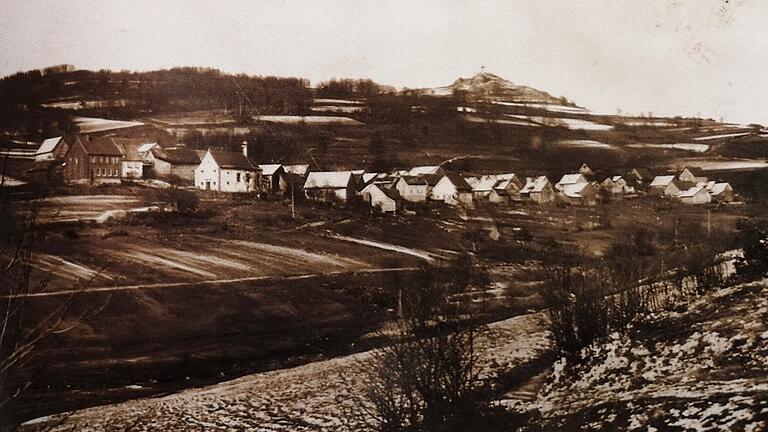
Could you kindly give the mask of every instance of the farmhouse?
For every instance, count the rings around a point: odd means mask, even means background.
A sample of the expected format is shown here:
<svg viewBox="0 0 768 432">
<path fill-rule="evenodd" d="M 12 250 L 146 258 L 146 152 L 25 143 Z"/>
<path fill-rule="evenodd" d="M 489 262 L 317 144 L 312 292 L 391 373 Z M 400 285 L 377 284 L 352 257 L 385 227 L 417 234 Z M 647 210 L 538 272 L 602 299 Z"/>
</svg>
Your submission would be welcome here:
<svg viewBox="0 0 768 432">
<path fill-rule="evenodd" d="M 634 192 L 634 188 L 628 185 L 627 181 L 621 176 L 612 176 L 607 178 L 601 183 L 601 187 L 608 192 L 612 194 L 619 194 L 630 193 Z"/>
<path fill-rule="evenodd" d="M 473 199 L 478 201 L 486 199 L 490 202 L 499 203 L 501 198 L 494 188 L 498 181 L 497 176 L 488 175 L 478 177 L 469 177 L 465 178 L 466 182 L 472 187 Z"/>
<path fill-rule="evenodd" d="M 681 191 L 689 189 L 692 185 L 681 182 L 673 175 L 655 176 L 650 185 L 650 192 L 657 195 L 662 196 L 674 197 L 678 196 Z"/>
<path fill-rule="evenodd" d="M 119 183 L 122 169 L 122 154 L 120 150 L 111 139 L 105 138 L 92 139 L 87 136 L 83 138 L 76 138 L 67 152 L 64 164 L 64 181 L 70 183 L 87 183 L 91 184 L 114 183 Z"/>
<path fill-rule="evenodd" d="M 300 164 L 298 165 L 283 165 L 283 169 L 285 173 L 300 176 L 305 178 L 309 171 L 309 164 Z"/>
<path fill-rule="evenodd" d="M 579 173 L 574 174 L 567 174 L 563 176 L 559 182 L 555 185 L 555 189 L 562 192 L 565 188 L 567 186 L 581 184 L 585 184 L 589 182 L 585 176 L 586 175 Z"/>
<path fill-rule="evenodd" d="M 289 186 L 283 166 L 279 164 L 260 164 L 262 190 L 274 194 L 281 194 L 287 190 Z"/>
<path fill-rule="evenodd" d="M 143 158 L 139 149 L 148 142 L 144 139 L 119 138 L 111 137 L 100 138 L 101 139 L 110 139 L 120 150 L 122 157 L 121 178 L 128 178 L 137 179 L 143 177 L 144 156 Z"/>
<path fill-rule="evenodd" d="M 399 178 L 394 184 L 394 188 L 405 201 L 414 202 L 425 202 L 429 196 L 430 188 L 430 184 L 425 176 L 404 176 Z"/>
<path fill-rule="evenodd" d="M 49 138 L 43 141 L 43 142 L 35 153 L 34 157 L 35 161 L 52 160 L 56 160 L 64 158 L 69 148 L 67 140 L 60 136 L 59 137 Z"/>
<path fill-rule="evenodd" d="M 521 199 L 520 195 L 520 191 L 524 185 L 521 181 L 519 177 L 514 174 L 497 175 L 498 180 L 494 186 L 494 190 L 499 198 L 499 202 L 519 201 Z"/>
<path fill-rule="evenodd" d="M 570 204 L 591 205 L 589 206 L 596 205 L 597 190 L 592 183 L 576 183 L 570 184 L 564 186 L 560 193 L 560 196 L 563 201 Z"/>
<path fill-rule="evenodd" d="M 347 205 L 352 198 L 356 193 L 356 185 L 352 171 L 340 171 L 336 172 L 309 172 L 303 188 L 307 199 L 319 202 L 324 202 L 341 205 Z"/>
<path fill-rule="evenodd" d="M 686 190 L 682 191 L 678 194 L 678 198 L 684 203 L 689 204 L 703 204 L 710 203 L 712 200 L 710 193 L 707 191 L 705 186 L 695 186 Z"/>
<path fill-rule="evenodd" d="M 149 149 L 148 159 L 151 161 L 153 174 L 159 177 L 164 177 L 175 176 L 194 183 L 196 168 L 201 164 L 201 158 L 195 151 L 184 147 L 170 148 L 165 149 L 158 146 Z"/>
<path fill-rule="evenodd" d="M 622 177 L 627 181 L 628 186 L 633 187 L 636 191 L 643 189 L 650 184 L 654 177 L 652 173 L 648 169 L 642 168 L 634 168 L 627 173 Z"/>
<path fill-rule="evenodd" d="M 544 176 L 540 176 L 535 178 L 527 178 L 526 183 L 520 191 L 520 195 L 523 200 L 534 202 L 541 204 L 553 202 L 555 198 L 555 192 L 548 178 Z"/>
<path fill-rule="evenodd" d="M 365 202 L 369 203 L 373 209 L 377 209 L 382 212 L 390 213 L 394 213 L 399 209 L 401 198 L 396 189 L 381 187 L 375 183 L 371 183 L 362 190 L 360 194 Z"/>
<path fill-rule="evenodd" d="M 448 173 L 443 176 L 432 189 L 430 196 L 430 200 L 440 201 L 453 206 L 458 205 L 469 206 L 473 206 L 473 196 L 472 187 L 467 183 L 463 177 L 457 174 Z"/>
<path fill-rule="evenodd" d="M 208 149 L 195 171 L 195 185 L 198 189 L 225 192 L 252 192 L 257 190 L 256 180 L 259 172 L 258 168 L 248 159 L 244 148 L 244 153 L 215 150 Z"/>
<path fill-rule="evenodd" d="M 735 198 L 733 189 L 729 183 L 725 182 L 716 182 L 712 181 L 707 183 L 706 187 L 711 196 L 712 202 L 722 202 L 726 203 L 733 202 Z"/>
</svg>

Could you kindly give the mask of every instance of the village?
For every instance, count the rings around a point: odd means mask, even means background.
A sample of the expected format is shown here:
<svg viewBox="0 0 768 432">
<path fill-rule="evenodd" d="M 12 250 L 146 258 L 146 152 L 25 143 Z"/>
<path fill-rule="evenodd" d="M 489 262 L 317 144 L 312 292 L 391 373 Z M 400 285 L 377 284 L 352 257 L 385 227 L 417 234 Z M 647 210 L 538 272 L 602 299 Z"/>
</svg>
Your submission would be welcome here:
<svg viewBox="0 0 768 432">
<path fill-rule="evenodd" d="M 246 141 L 241 145 L 242 153 L 211 148 L 204 150 L 193 149 L 181 144 L 165 148 L 148 139 L 120 137 L 115 134 L 96 136 L 81 134 L 72 138 L 54 137 L 45 140 L 34 153 L 21 156 L 34 159 L 27 173 L 31 182 L 39 185 L 76 184 L 92 186 L 147 181 L 150 186 L 163 188 L 176 187 L 207 192 L 234 193 L 249 193 L 326 203 L 337 206 L 365 206 L 384 213 L 403 213 L 419 205 L 439 204 L 469 208 L 486 203 L 500 206 L 521 203 L 594 206 L 609 200 L 636 198 L 649 195 L 695 205 L 733 203 L 738 198 L 729 182 L 711 179 L 699 170 L 687 167 L 678 172 L 653 173 L 645 168 L 634 168 L 624 173 L 594 173 L 587 163 L 555 180 L 542 175 L 524 176 L 513 173 L 473 173 L 457 172 L 441 165 L 421 166 L 384 172 L 368 172 L 362 169 L 327 171 L 315 169 L 309 164 L 264 163 L 249 158 Z"/>
</svg>

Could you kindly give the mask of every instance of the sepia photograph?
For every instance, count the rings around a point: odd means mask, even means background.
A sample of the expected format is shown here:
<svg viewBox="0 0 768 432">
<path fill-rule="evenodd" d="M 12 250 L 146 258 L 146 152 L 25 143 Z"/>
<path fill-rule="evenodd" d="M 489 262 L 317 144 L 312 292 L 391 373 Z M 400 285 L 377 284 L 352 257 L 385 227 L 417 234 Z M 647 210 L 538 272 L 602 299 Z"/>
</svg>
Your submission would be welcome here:
<svg viewBox="0 0 768 432">
<path fill-rule="evenodd" d="M 328 432 L 513 432 L 606 431 L 661 432 L 768 431 L 768 74 L 768 2 L 757 0 L 162 0 L 0 0 L 0 432 L 199 431 Z"/>
</svg>

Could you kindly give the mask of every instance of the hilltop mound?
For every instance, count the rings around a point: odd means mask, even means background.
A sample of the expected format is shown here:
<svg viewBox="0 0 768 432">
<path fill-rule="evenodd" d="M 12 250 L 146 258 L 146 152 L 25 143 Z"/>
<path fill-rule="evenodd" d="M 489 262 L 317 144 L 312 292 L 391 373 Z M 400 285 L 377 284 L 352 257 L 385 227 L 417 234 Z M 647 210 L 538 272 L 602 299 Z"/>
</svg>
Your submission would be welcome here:
<svg viewBox="0 0 768 432">
<path fill-rule="evenodd" d="M 563 373 L 563 363 L 556 364 L 552 382 L 545 388 L 534 406 L 542 415 L 542 427 L 546 430 L 678 430 L 682 431 L 735 430 L 755 431 L 768 429 L 768 279 L 759 282 L 722 289 L 691 304 L 677 308 L 682 311 L 652 314 L 624 337 L 614 333 L 608 342 L 593 347 L 587 355 L 586 363 L 579 367 L 575 379 Z"/>
<path fill-rule="evenodd" d="M 449 86 L 439 87 L 432 90 L 432 94 L 445 96 L 464 93 L 471 99 L 492 100 L 523 103 L 527 104 L 576 105 L 566 103 L 565 98 L 557 98 L 546 92 L 527 86 L 516 84 L 489 72 L 481 72 L 469 78 L 460 77 Z"/>
</svg>

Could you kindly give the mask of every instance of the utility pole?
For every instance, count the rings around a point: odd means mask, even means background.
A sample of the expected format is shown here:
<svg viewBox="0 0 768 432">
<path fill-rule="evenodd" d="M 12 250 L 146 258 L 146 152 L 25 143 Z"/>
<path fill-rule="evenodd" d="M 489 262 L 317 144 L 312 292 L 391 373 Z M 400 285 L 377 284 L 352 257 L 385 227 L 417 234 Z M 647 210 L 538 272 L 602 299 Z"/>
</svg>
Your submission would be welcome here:
<svg viewBox="0 0 768 432">
<path fill-rule="evenodd" d="M 708 239 L 711 239 L 711 209 L 708 209 L 707 215 L 708 213 L 707 224 L 707 231 Z"/>
<path fill-rule="evenodd" d="M 295 206 L 295 196 L 294 183 L 292 180 L 291 185 L 291 207 L 292 219 L 294 220 L 296 219 Z"/>
</svg>

